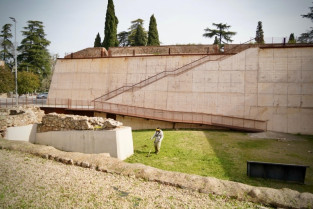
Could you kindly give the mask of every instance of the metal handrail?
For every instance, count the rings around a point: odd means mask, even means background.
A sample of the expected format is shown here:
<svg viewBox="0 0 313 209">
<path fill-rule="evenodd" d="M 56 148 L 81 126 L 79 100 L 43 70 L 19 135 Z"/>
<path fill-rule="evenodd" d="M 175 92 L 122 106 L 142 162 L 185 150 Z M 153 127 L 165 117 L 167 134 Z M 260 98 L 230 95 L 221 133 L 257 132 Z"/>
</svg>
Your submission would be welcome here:
<svg viewBox="0 0 313 209">
<path fill-rule="evenodd" d="M 237 129 L 259 131 L 267 131 L 267 121 L 247 118 L 243 118 L 234 116 L 220 115 L 207 113 L 197 112 L 187 112 L 167 110 L 150 108 L 141 107 L 119 104 L 97 101 L 96 100 L 94 108 L 95 111 L 106 112 L 117 114 L 125 115 L 135 117 L 145 118 L 171 122 L 199 124 L 218 126 Z"/>
<path fill-rule="evenodd" d="M 254 38 L 247 41 L 245 42 L 234 47 L 233 47 L 216 59 L 214 60 L 206 60 L 206 58 L 210 58 L 210 55 L 207 55 L 189 63 L 183 66 L 171 71 L 163 71 L 154 75 L 135 84 L 128 86 L 130 85 L 125 85 L 121 87 L 111 91 L 101 96 L 94 99 L 93 101 L 102 100 L 100 101 L 105 101 L 131 89 L 137 88 L 141 88 L 159 80 L 167 76 L 172 75 L 178 75 L 206 62 L 207 61 L 218 61 L 225 57 L 229 55 L 230 52 L 237 48 L 254 40 Z"/>
</svg>

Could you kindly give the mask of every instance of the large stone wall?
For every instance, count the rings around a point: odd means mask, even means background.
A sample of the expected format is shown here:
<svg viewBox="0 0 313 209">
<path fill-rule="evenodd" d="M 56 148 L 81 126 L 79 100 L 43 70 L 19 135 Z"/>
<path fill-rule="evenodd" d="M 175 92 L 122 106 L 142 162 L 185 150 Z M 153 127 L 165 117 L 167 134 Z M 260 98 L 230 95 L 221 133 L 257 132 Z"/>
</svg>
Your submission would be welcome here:
<svg viewBox="0 0 313 209">
<path fill-rule="evenodd" d="M 175 77 L 167 77 L 141 89 L 133 92 L 126 92 L 108 101 L 110 102 L 149 108 L 170 110 L 175 111 L 200 112 L 221 115 L 226 115 L 245 118 L 264 120 L 268 121 L 267 129 L 274 131 L 309 134 L 313 134 L 313 47 L 307 48 L 268 48 L 264 49 L 254 48 L 249 49 L 221 61 L 212 61 L 202 65 L 192 70 Z"/>
<path fill-rule="evenodd" d="M 58 59 L 56 65 L 50 86 L 48 98 L 50 102 L 54 103 L 55 101 L 59 104 L 63 103 L 68 104 L 68 99 L 90 101 L 110 91 L 114 90 L 127 84 L 131 85 L 165 70 L 174 70 L 182 66 L 200 58 L 204 55 L 183 55 L 181 56 L 162 56 L 140 57 L 126 57 L 112 58 L 90 59 Z M 212 59 L 216 59 L 217 56 L 212 56 Z"/>
<path fill-rule="evenodd" d="M 176 111 L 199 112 L 262 120 L 268 121 L 267 126 L 268 130 L 293 133 L 313 134 L 313 47 L 281 47 L 279 48 L 250 48 L 235 55 L 219 61 L 210 61 L 182 74 L 164 78 L 143 88 L 124 93 L 108 101 L 108 102 L 150 108 Z M 108 92 L 116 89 L 127 84 L 133 84 L 165 70 L 172 70 L 202 57 L 198 55 L 183 55 L 181 56 L 157 56 L 70 60 L 58 60 L 49 93 L 49 99 L 62 98 L 76 100 L 91 100 Z M 217 55 L 212 55 L 212 60 L 216 60 Z"/>
</svg>

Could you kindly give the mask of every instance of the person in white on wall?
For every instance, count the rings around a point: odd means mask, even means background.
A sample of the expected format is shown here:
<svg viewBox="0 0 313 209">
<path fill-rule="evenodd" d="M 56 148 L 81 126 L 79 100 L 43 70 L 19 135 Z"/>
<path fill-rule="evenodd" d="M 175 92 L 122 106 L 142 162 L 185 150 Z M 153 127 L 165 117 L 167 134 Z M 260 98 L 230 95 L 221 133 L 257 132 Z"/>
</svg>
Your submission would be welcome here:
<svg viewBox="0 0 313 209">
<path fill-rule="evenodd" d="M 155 153 L 158 154 L 160 150 L 161 146 L 161 143 L 164 137 L 163 131 L 158 127 L 155 132 L 153 136 L 151 137 L 151 141 L 154 137 L 155 138 L 154 145 L 155 149 Z"/>
</svg>

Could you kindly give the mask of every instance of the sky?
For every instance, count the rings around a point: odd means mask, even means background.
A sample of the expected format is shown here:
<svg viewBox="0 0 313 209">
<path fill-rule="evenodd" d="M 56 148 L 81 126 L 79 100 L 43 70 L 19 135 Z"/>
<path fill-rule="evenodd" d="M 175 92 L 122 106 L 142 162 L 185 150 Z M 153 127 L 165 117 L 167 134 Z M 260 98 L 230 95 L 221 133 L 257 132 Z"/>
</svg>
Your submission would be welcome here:
<svg viewBox="0 0 313 209">
<path fill-rule="evenodd" d="M 199 0 L 113 0 L 115 8 L 115 13 L 119 21 L 117 32 L 127 31 L 131 24 L 131 21 L 140 18 L 144 20 L 144 28 L 148 30 L 150 17 L 153 13 L 156 19 L 160 42 L 164 45 L 189 44 L 212 44 L 215 40 L 203 37 L 204 29 L 208 27 L 212 29 L 212 23 L 226 23 L 231 26 L 230 30 L 238 33 L 233 37 L 234 43 L 243 43 L 255 37 L 256 29 L 258 21 L 262 21 L 265 41 L 280 40 L 284 37 L 289 38 L 290 33 L 294 33 L 296 37 L 310 29 L 313 25 L 312 21 L 306 18 L 302 18 L 300 14 L 307 14 L 310 10 L 308 8 L 313 6 L 312 0 Z M 21 32 L 27 25 L 27 20 L 33 20 L 42 21 L 44 26 L 46 37 L 51 43 L 48 49 L 51 54 L 57 54 L 62 58 L 67 53 L 78 51 L 93 46 L 95 38 L 99 31 L 102 41 L 103 39 L 105 17 L 107 5 L 107 0 L 0 0 L 0 23 L 1 31 L 3 25 L 9 23 L 13 23 L 8 17 L 14 17 L 17 21 L 17 41 L 19 45 L 23 37 Z M 14 36 L 14 26 L 12 32 Z"/>
</svg>

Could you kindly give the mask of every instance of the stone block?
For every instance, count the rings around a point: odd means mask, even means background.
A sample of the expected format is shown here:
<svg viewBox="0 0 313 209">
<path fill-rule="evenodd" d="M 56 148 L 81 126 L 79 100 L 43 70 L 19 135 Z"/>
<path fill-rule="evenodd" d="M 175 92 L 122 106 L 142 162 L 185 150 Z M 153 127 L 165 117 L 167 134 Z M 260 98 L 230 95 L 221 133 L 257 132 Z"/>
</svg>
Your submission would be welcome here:
<svg viewBox="0 0 313 209">
<path fill-rule="evenodd" d="M 302 88 L 302 87 L 301 83 L 288 83 L 288 94 L 293 94 L 293 95 L 297 94 L 301 94 Z"/>
<path fill-rule="evenodd" d="M 274 89 L 273 93 L 276 94 L 282 94 L 286 95 L 288 92 L 288 84 L 286 83 L 275 83 L 274 85 Z"/>
<path fill-rule="evenodd" d="M 313 108 L 313 95 L 303 95 L 302 98 L 302 103 L 303 101 L 302 106 L 302 107 L 307 108 Z"/>
<path fill-rule="evenodd" d="M 274 92 L 274 85 L 276 84 L 272 83 L 258 83 L 258 93 L 261 94 L 273 94 Z"/>
<path fill-rule="evenodd" d="M 245 83 L 244 85 L 245 89 L 245 93 L 249 94 L 254 93 L 258 93 L 258 83 Z"/>
<path fill-rule="evenodd" d="M 287 100 L 288 104 L 288 107 L 300 107 L 302 104 L 302 96 L 300 95 L 288 95 L 288 102 Z"/>
<path fill-rule="evenodd" d="M 265 107 L 267 106 L 272 107 L 274 102 L 273 103 L 274 99 L 274 95 L 270 94 L 259 94 L 258 97 L 258 106 Z"/>
</svg>

